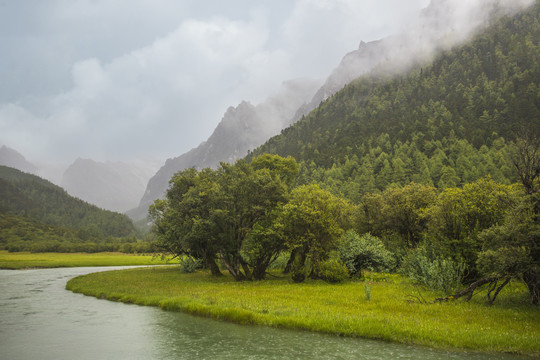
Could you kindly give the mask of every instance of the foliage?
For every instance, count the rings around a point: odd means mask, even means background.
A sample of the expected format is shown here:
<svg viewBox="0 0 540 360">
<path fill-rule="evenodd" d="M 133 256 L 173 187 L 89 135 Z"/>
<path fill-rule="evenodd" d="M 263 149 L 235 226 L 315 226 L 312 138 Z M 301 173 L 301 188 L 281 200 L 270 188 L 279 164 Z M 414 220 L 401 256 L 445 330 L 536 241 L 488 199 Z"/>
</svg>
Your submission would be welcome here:
<svg viewBox="0 0 540 360">
<path fill-rule="evenodd" d="M 156 201 L 150 208 L 150 214 L 154 224 L 154 230 L 160 248 L 176 256 L 187 255 L 203 260 L 216 276 L 221 273 L 216 263 L 217 257 L 236 280 L 264 278 L 268 267 L 284 248 L 283 238 L 271 227 L 280 207 L 287 201 L 289 190 L 298 170 L 294 159 L 270 155 L 254 159 L 250 164 L 242 160 L 233 165 L 222 163 L 217 170 L 205 169 L 200 171 L 190 169 L 179 172 L 171 180 L 166 199 Z"/>
<path fill-rule="evenodd" d="M 315 185 L 303 185 L 293 190 L 289 202 L 283 206 L 276 224 L 285 236 L 285 244 L 291 252 L 291 264 L 294 260 L 296 267 L 295 271 L 303 271 L 307 259 L 315 267 L 319 262 L 327 259 L 331 250 L 335 248 L 336 244 L 344 229 L 350 227 L 354 206 L 347 201 L 337 197 Z"/>
<path fill-rule="evenodd" d="M 533 304 L 540 304 L 540 224 L 535 219 L 537 215 L 534 210 L 535 204 L 529 197 L 517 207 L 508 212 L 502 224 L 494 226 L 482 232 L 479 237 L 483 247 L 478 256 L 477 265 L 480 273 L 485 277 L 504 278 L 515 278 L 524 280 L 529 289 Z"/>
<path fill-rule="evenodd" d="M 401 246 L 409 248 L 414 247 L 421 241 L 422 236 L 426 229 L 426 219 L 424 215 L 424 210 L 435 202 L 438 194 L 436 188 L 428 185 L 424 185 L 412 183 L 403 187 L 390 187 L 381 193 L 377 194 L 367 194 L 362 198 L 359 208 L 359 223 L 357 226 L 362 233 L 371 233 L 376 236 L 381 237 L 388 238 L 399 237 L 402 241 Z"/>
<path fill-rule="evenodd" d="M 196 259 L 190 256 L 185 256 L 179 260 L 180 271 L 183 273 L 193 273 L 197 270 L 201 268 L 202 262 L 200 259 Z"/>
<path fill-rule="evenodd" d="M 380 239 L 367 233 L 360 237 L 355 231 L 349 229 L 341 238 L 337 247 L 338 256 L 345 265 L 351 275 L 357 275 L 361 277 L 363 270 L 382 271 L 392 269 L 394 264 L 394 260 L 392 255 L 385 247 Z"/>
<path fill-rule="evenodd" d="M 510 159 L 506 155 L 512 142 L 518 137 L 517 130 L 523 126 L 537 133 L 540 127 L 540 92 L 538 87 L 540 46 L 539 6 L 538 1 L 533 7 L 513 17 L 507 17 L 495 22 L 486 30 L 478 34 L 468 43 L 439 54 L 431 64 L 419 67 L 406 74 L 390 77 L 366 75 L 350 83 L 302 119 L 254 151 L 253 156 L 264 153 L 271 153 L 295 157 L 301 164 L 299 183 L 304 184 L 315 182 L 337 195 L 342 194 L 350 200 L 359 201 L 363 194 L 383 191 L 390 185 L 404 186 L 412 182 L 441 188 L 458 187 L 489 175 L 499 183 L 508 184 L 517 181 Z"/>
<path fill-rule="evenodd" d="M 134 226 L 126 215 L 100 209 L 83 201 L 70 196 L 61 188 L 36 176 L 24 173 L 8 167 L 0 166 L 0 212 L 6 214 L 28 218 L 44 224 L 75 229 L 80 232 L 79 237 L 93 238 L 111 236 L 118 237 L 135 235 Z"/>
<path fill-rule="evenodd" d="M 344 281 L 350 277 L 349 271 L 346 265 L 341 261 L 337 259 L 327 259 L 329 260 L 322 261 L 318 263 L 315 269 L 316 278 L 317 277 L 327 282 L 332 283 L 338 283 Z"/>
<path fill-rule="evenodd" d="M 469 270 L 470 279 L 477 276 L 476 265 L 477 255 L 483 244 L 477 239 L 480 232 L 493 226 L 502 221 L 507 211 L 521 200 L 523 193 L 522 188 L 518 185 L 505 185 L 499 184 L 489 177 L 465 185 L 461 188 L 448 188 L 441 192 L 436 202 L 425 210 L 425 215 L 428 221 L 428 236 L 442 254 L 455 260 L 464 260 Z"/>
<path fill-rule="evenodd" d="M 8 167 L 0 166 L 0 248 L 13 251 L 52 252 L 96 252 L 109 251 L 148 252 L 152 249 L 149 241 L 142 241 L 136 231 L 134 226 L 127 216 L 109 211 L 103 210 L 68 195 L 64 190 L 53 184 L 36 176 L 24 173 Z"/>
<path fill-rule="evenodd" d="M 413 281 L 423 285 L 432 290 L 442 292 L 448 295 L 459 288 L 465 273 L 466 267 L 464 262 L 457 262 L 447 258 L 435 254 L 432 249 L 429 249 L 424 246 L 410 251 L 408 255 L 404 258 L 401 269 L 401 272 L 409 277 Z"/>
</svg>

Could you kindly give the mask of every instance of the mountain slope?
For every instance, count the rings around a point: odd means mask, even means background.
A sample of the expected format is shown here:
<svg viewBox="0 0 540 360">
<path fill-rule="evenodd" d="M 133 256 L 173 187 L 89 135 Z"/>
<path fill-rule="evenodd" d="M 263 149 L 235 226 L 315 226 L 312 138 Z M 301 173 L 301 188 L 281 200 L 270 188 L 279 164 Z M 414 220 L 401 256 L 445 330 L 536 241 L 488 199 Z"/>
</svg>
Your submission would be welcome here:
<svg viewBox="0 0 540 360">
<path fill-rule="evenodd" d="M 127 213 L 134 219 L 143 219 L 146 215 L 148 205 L 163 195 L 168 185 L 168 181 L 175 172 L 190 167 L 202 168 L 215 166 L 222 161 L 231 162 L 241 157 L 279 131 L 307 114 L 354 79 L 367 73 L 378 74 L 396 74 L 410 69 L 416 64 L 429 62 L 438 51 L 448 49 L 467 38 L 473 32 L 484 26 L 490 18 L 497 18 L 503 14 L 514 13 L 533 0 L 488 0 L 463 3 L 459 0 L 433 0 L 417 20 L 401 33 L 384 39 L 367 43 L 361 42 L 358 49 L 347 54 L 336 69 L 328 77 L 323 85 L 309 100 L 300 102 L 301 106 L 291 109 L 264 123 L 279 125 L 271 131 L 265 132 L 246 131 L 249 127 L 236 126 L 232 135 L 220 136 L 222 123 L 231 122 L 232 113 L 238 114 L 239 118 L 236 122 L 242 124 L 250 116 L 250 124 L 262 123 L 257 118 L 264 118 L 268 111 L 280 107 L 274 106 L 270 109 L 263 104 L 254 111 L 253 106 L 243 102 L 236 108 L 229 109 L 213 135 L 197 148 L 167 162 L 150 181 L 138 208 Z M 215 146 L 214 143 L 228 144 L 228 146 Z M 281 105 L 286 104 L 290 105 L 295 103 L 281 101 Z M 289 91 L 289 95 L 300 96 Z"/>
<path fill-rule="evenodd" d="M 290 124 L 296 113 L 301 106 L 311 99 L 315 91 L 320 85 L 319 81 L 303 80 L 294 80 L 283 83 L 282 87 L 279 92 L 262 103 L 255 106 L 247 102 L 242 102 L 236 107 L 230 107 L 210 137 L 196 148 L 176 158 L 168 159 L 164 165 L 150 180 L 138 208 L 128 212 L 131 217 L 138 220 L 145 218 L 150 204 L 156 199 L 163 196 L 168 186 L 168 182 L 172 175 L 178 171 L 192 167 L 200 168 L 217 166 L 221 162 L 232 162 L 247 155 L 248 151 L 260 145 L 269 138 Z"/>
<path fill-rule="evenodd" d="M 3 218 L 8 217 L 22 219 L 27 222 L 49 225 L 53 227 L 68 229 L 72 233 L 76 233 L 86 239 L 91 238 L 120 237 L 131 236 L 135 234 L 135 230 L 131 221 L 124 215 L 100 209 L 81 200 L 71 197 L 61 188 L 47 181 L 36 176 L 24 173 L 12 168 L 0 166 L 0 214 Z M 39 232 L 33 235 L 39 237 Z"/>
<path fill-rule="evenodd" d="M 39 170 L 36 166 L 26 160 L 23 155 L 18 152 L 17 151 L 6 146 L 2 146 L 0 149 L 0 165 L 11 167 L 27 173 L 35 173 Z"/>
<path fill-rule="evenodd" d="M 324 180 L 325 169 L 348 166 L 349 173 L 360 172 L 369 165 L 374 187 L 380 190 L 394 181 L 394 174 L 404 170 L 404 182 L 423 172 L 423 181 L 438 185 L 442 176 L 441 168 L 454 172 L 452 184 L 458 184 L 465 179 L 456 175 L 458 162 L 476 164 L 477 159 L 466 159 L 467 155 L 490 154 L 491 170 L 479 170 L 472 178 L 491 172 L 495 169 L 507 166 L 506 141 L 514 139 L 523 129 L 538 134 L 540 129 L 540 94 L 538 80 L 540 76 L 540 2 L 513 17 L 504 17 L 479 34 L 469 43 L 440 54 L 431 65 L 418 68 L 405 75 L 384 76 L 380 74 L 366 76 L 354 81 L 325 102 L 303 119 L 255 150 L 253 154 L 274 153 L 284 156 L 291 155 L 309 165 L 304 178 Z M 388 178 L 377 185 L 378 177 L 383 175 Z M 503 179 L 510 180 L 508 172 L 504 170 Z M 432 163 L 439 163 L 437 171 Z M 463 158 L 458 159 L 458 148 Z"/>
<path fill-rule="evenodd" d="M 146 185 L 152 174 L 152 170 L 140 166 L 119 162 L 97 162 L 90 159 L 81 159 L 79 158 L 65 170 L 62 180 L 62 186 L 68 193 L 85 201 L 105 209 L 113 211 L 124 212 L 138 205 L 138 203 L 144 192 Z"/>
</svg>

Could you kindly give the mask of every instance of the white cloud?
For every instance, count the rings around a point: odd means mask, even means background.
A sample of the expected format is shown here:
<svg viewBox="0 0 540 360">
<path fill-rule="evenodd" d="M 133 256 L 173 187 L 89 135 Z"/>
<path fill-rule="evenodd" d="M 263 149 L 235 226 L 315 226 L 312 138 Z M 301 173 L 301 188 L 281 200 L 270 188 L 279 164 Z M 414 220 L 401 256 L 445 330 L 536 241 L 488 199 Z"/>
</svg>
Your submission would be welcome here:
<svg viewBox="0 0 540 360">
<path fill-rule="evenodd" d="M 0 57 L 0 83 L 11 85 L 0 88 L 0 142 L 18 150 L 31 160 L 50 161 L 58 159 L 69 163 L 78 157 L 89 157 L 98 160 L 130 160 L 140 156 L 161 158 L 178 156 L 206 139 L 220 120 L 225 110 L 245 99 L 257 104 L 277 89 L 284 80 L 297 77 L 326 77 L 346 53 L 356 48 L 361 40 L 370 41 L 401 30 L 430 0 L 304 0 L 288 1 L 262 0 L 255 2 L 244 0 L 219 1 L 171 0 L 146 1 L 54 0 L 46 2 L 7 2 L 8 11 L 0 14 L 0 51 L 8 56 Z M 469 1 L 446 0 L 468 12 Z M 533 0 L 514 0 L 522 4 Z"/>
</svg>

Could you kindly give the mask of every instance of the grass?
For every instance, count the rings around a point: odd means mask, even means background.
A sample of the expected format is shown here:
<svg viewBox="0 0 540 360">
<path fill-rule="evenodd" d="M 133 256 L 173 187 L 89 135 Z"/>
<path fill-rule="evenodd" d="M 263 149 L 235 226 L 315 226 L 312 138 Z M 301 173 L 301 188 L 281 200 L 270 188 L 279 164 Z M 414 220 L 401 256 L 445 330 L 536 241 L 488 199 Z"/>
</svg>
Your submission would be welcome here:
<svg viewBox="0 0 540 360">
<path fill-rule="evenodd" d="M 493 306 L 487 306 L 484 299 L 475 298 L 470 302 L 457 301 L 448 303 L 420 303 L 408 294 L 420 298 L 431 299 L 439 295 L 418 289 L 407 280 L 397 275 L 375 274 L 371 291 L 371 300 L 366 300 L 363 283 L 354 281 L 332 285 L 317 280 L 295 285 L 286 279 L 274 279 L 257 282 L 234 282 L 228 275 L 217 279 L 205 273 L 183 274 L 175 267 L 127 270 L 90 274 L 72 279 L 66 284 L 69 290 L 101 298 L 143 305 L 158 306 L 162 309 L 180 311 L 243 324 L 257 324 L 275 327 L 308 330 L 346 336 L 360 337 L 449 349 L 463 349 L 494 353 L 503 352 L 534 356 L 540 356 L 540 308 L 526 304 L 527 293 L 523 284 L 515 283 L 508 285 Z"/>
<path fill-rule="evenodd" d="M 141 265 L 157 265 L 170 263 L 168 259 L 162 259 L 158 256 L 148 255 L 139 255 L 116 253 L 34 253 L 25 252 L 15 253 L 10 253 L 6 251 L 0 251 L 0 269 L 16 269 L 39 268 L 72 267 L 114 266 Z"/>
</svg>

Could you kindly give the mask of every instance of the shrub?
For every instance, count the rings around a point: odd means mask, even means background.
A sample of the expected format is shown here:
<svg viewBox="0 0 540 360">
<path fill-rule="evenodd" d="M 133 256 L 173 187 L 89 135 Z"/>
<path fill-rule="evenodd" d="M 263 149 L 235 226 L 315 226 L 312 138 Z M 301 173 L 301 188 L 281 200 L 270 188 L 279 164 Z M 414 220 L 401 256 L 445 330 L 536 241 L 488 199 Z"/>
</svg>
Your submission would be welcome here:
<svg viewBox="0 0 540 360">
<path fill-rule="evenodd" d="M 380 239 L 367 233 L 360 237 L 355 231 L 349 230 L 341 238 L 337 249 L 340 260 L 345 264 L 348 270 L 351 275 L 362 275 L 362 270 L 369 269 L 373 271 L 382 271 L 392 269 L 395 262 L 391 253 L 385 247 Z"/>
<path fill-rule="evenodd" d="M 184 256 L 179 262 L 180 267 L 180 271 L 183 273 L 192 273 L 194 272 L 201 267 L 202 261 L 203 260 L 192 258 L 194 257 L 188 256 Z"/>
<path fill-rule="evenodd" d="M 350 277 L 349 271 L 346 265 L 341 261 L 337 259 L 332 259 L 324 261 L 318 263 L 316 269 L 316 273 L 317 277 L 327 282 L 332 283 L 336 283 L 344 281 Z"/>
<path fill-rule="evenodd" d="M 404 258 L 401 269 L 401 272 L 407 276 L 413 281 L 421 284 L 432 290 L 443 292 L 448 295 L 455 291 L 460 286 L 465 274 L 466 266 L 463 261 L 456 262 L 449 259 L 435 255 L 424 246 L 412 251 Z"/>
<path fill-rule="evenodd" d="M 306 271 L 305 266 L 302 265 L 300 260 L 298 259 L 300 258 L 295 258 L 292 264 L 290 272 L 291 278 L 293 282 L 298 283 L 302 282 L 305 280 L 306 276 Z"/>
</svg>

